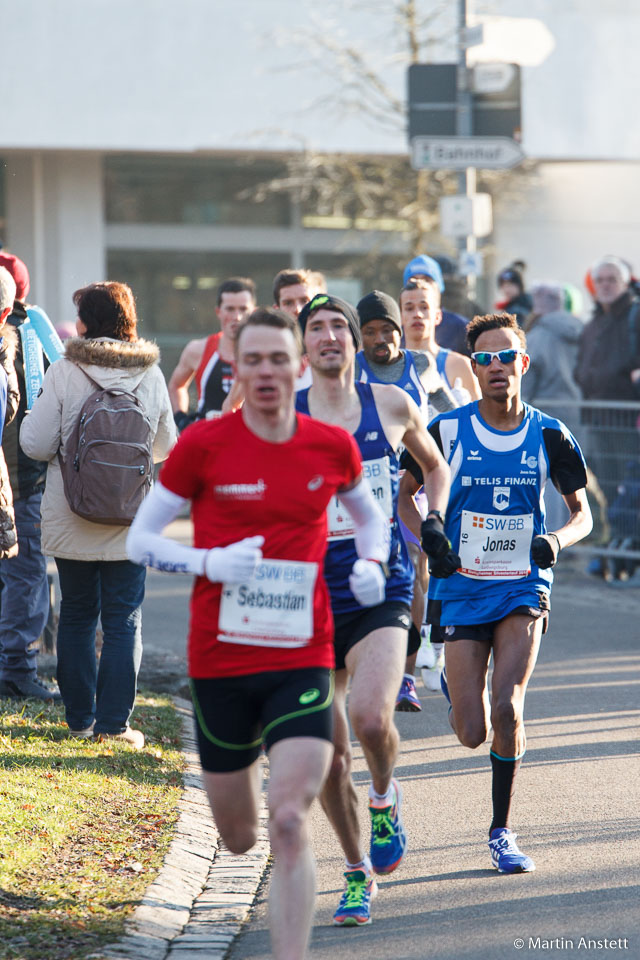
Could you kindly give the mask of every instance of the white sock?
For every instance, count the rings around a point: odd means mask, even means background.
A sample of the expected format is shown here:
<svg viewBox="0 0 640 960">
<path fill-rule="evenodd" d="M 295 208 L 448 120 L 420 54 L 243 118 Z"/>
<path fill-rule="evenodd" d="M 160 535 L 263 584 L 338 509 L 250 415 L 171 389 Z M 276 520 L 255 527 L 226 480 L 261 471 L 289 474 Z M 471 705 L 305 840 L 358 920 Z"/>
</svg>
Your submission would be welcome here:
<svg viewBox="0 0 640 960">
<path fill-rule="evenodd" d="M 404 675 L 404 679 L 407 680 L 415 680 L 415 675 L 410 673 L 406 673 L 405 671 Z"/>
<path fill-rule="evenodd" d="M 350 871 L 357 870 L 361 870 L 365 872 L 365 874 L 369 875 L 373 873 L 373 868 L 369 857 L 366 853 L 359 862 L 354 864 L 349 863 L 349 861 L 345 861 L 347 870 Z"/>
<path fill-rule="evenodd" d="M 369 798 L 376 801 L 381 805 L 391 805 L 395 798 L 395 790 L 392 782 L 384 795 L 380 795 L 375 792 L 373 785 L 370 785 L 369 790 Z"/>
</svg>

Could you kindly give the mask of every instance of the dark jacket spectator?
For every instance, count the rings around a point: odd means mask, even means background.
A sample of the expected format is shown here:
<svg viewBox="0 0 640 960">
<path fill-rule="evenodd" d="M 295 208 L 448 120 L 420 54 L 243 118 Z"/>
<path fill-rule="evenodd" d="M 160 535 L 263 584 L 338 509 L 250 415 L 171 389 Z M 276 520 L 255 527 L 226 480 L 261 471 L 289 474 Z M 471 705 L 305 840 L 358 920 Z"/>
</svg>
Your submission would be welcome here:
<svg viewBox="0 0 640 960">
<path fill-rule="evenodd" d="M 535 285 L 532 291 L 533 313 L 526 327 L 527 351 L 530 357 L 530 365 L 522 384 L 522 396 L 525 401 L 546 411 L 552 416 L 560 416 L 574 432 L 579 422 L 579 402 L 583 396 L 574 376 L 580 340 L 584 329 L 584 322 L 564 309 L 564 290 L 560 284 L 542 284 Z M 567 402 L 561 411 L 552 405 L 547 409 L 544 402 L 548 400 L 561 400 Z M 571 400 L 577 401 L 575 405 L 569 404 Z"/>
<path fill-rule="evenodd" d="M 16 556 L 18 552 L 18 541 L 15 522 L 12 491 L 3 449 L 0 442 L 0 559 Z M 6 375 L 7 380 L 6 403 L 6 409 L 4 413 L 4 421 L 6 425 L 13 420 L 17 411 L 19 396 L 14 364 L 17 338 L 13 329 L 5 326 L 2 330 L 2 337 L 0 341 L 0 366 Z M 2 428 L 5 424 L 0 424 L 0 441 L 2 440 Z"/>
<path fill-rule="evenodd" d="M 525 292 L 523 275 L 521 271 L 512 266 L 502 271 L 498 276 L 497 281 L 499 292 L 499 298 L 496 304 L 496 308 L 503 312 L 515 315 L 520 326 L 524 326 L 525 321 L 532 311 L 533 306 L 531 296 Z"/>
<path fill-rule="evenodd" d="M 576 367 L 576 379 L 586 399 L 635 400 L 639 398 L 637 387 L 631 382 L 631 371 L 640 368 L 640 304 L 626 288 L 612 303 L 605 305 L 597 302 L 591 319 L 584 329 Z M 632 308 L 635 316 L 631 315 Z"/>
</svg>

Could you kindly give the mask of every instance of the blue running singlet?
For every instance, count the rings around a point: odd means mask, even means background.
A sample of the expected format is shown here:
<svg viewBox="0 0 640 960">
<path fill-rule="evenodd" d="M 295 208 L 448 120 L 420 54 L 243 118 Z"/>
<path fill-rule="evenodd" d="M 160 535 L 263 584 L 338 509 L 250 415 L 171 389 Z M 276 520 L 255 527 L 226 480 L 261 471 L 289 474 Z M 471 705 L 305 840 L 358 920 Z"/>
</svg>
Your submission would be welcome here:
<svg viewBox="0 0 640 960">
<path fill-rule="evenodd" d="M 446 366 L 447 360 L 451 352 L 448 348 L 440 348 L 436 356 L 436 365 L 437 371 L 448 388 L 453 389 L 452 385 L 449 381 L 446 371 Z"/>
<path fill-rule="evenodd" d="M 543 434 L 554 434 L 563 455 L 576 482 L 566 480 L 567 493 L 585 486 L 584 460 L 577 443 L 562 423 L 525 404 L 523 421 L 517 429 L 508 432 L 496 431 L 482 420 L 477 401 L 439 416 L 430 427 L 430 431 L 438 435 L 443 453 L 451 467 L 451 492 L 445 520 L 445 531 L 462 560 L 459 571 L 447 579 L 430 578 L 429 596 L 442 602 L 441 625 L 475 624 L 501 619 L 520 604 L 538 606 L 538 593 L 550 593 L 553 576 L 551 570 L 541 570 L 531 561 L 530 548 L 532 537 L 545 532 L 543 491 L 546 481 L 556 468 L 549 459 L 549 441 Z"/>
<path fill-rule="evenodd" d="M 372 370 L 366 359 L 363 351 L 359 351 L 356 356 L 360 369 L 360 382 L 367 383 L 377 383 L 385 385 L 391 384 L 402 389 L 410 395 L 420 409 L 427 410 L 428 402 L 428 396 L 418 374 L 413 358 L 409 350 L 404 350 L 404 365 L 399 379 L 393 382 L 380 380 Z"/>
<path fill-rule="evenodd" d="M 379 417 L 370 384 L 356 382 L 355 387 L 359 397 L 362 411 L 360 424 L 354 435 L 363 459 L 363 472 L 380 506 L 391 522 L 390 576 L 386 585 L 385 601 L 411 603 L 414 573 L 404 541 L 399 533 L 397 514 L 398 476 L 398 459 L 385 434 Z M 333 614 L 354 612 L 362 609 L 350 590 L 348 581 L 353 565 L 358 558 L 353 537 L 353 525 L 348 511 L 343 506 L 335 496 L 328 507 L 328 545 L 324 568 L 324 576 L 329 589 Z M 309 414 L 308 389 L 296 393 L 296 408 L 299 413 Z"/>
</svg>

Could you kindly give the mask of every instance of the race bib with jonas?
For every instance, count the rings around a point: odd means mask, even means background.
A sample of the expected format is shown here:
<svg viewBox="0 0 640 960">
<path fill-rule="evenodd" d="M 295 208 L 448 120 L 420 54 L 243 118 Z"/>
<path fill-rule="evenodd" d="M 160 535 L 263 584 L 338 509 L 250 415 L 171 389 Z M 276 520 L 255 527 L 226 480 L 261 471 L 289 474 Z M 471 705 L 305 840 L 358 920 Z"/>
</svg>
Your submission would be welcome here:
<svg viewBox="0 0 640 960">
<path fill-rule="evenodd" d="M 317 563 L 266 559 L 258 565 L 252 579 L 242 584 L 222 584 L 218 629 L 218 641 L 230 643 L 287 648 L 305 646 L 313 638 L 313 604 L 318 568 Z"/>
<path fill-rule="evenodd" d="M 459 553 L 461 560 L 459 571 L 462 575 L 476 579 L 512 580 L 526 577 L 530 571 L 530 549 L 533 532 L 533 514 L 506 516 L 482 514 L 467 510 L 462 510 Z"/>
</svg>

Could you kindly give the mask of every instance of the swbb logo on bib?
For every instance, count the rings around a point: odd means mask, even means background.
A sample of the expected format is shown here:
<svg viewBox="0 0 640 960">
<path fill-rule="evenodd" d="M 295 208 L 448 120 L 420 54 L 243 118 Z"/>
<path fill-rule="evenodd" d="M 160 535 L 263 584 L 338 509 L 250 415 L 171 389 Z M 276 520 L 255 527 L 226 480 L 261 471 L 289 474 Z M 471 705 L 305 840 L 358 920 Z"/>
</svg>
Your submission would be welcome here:
<svg viewBox="0 0 640 960">
<path fill-rule="evenodd" d="M 252 578 L 244 584 L 223 584 L 222 589 L 218 629 L 218 641 L 231 643 L 288 648 L 304 646 L 312 639 L 314 631 L 313 616 L 313 603 L 318 567 L 317 563 L 265 559 L 258 566 Z"/>
<path fill-rule="evenodd" d="M 376 500 L 386 516 L 393 522 L 393 506 L 391 488 L 391 478 L 390 463 L 388 457 L 383 457 L 378 459 L 363 461 L 363 475 L 365 480 L 369 485 Z M 343 506 L 338 497 L 333 496 L 327 508 L 328 538 L 329 542 L 354 538 L 355 531 L 352 518 L 347 509 Z"/>
<path fill-rule="evenodd" d="M 476 579 L 512 580 L 526 577 L 530 571 L 530 547 L 533 534 L 533 514 L 502 516 L 490 514 L 481 514 L 463 509 L 462 513 L 459 552 L 461 560 L 459 572 L 465 576 Z"/>
</svg>

